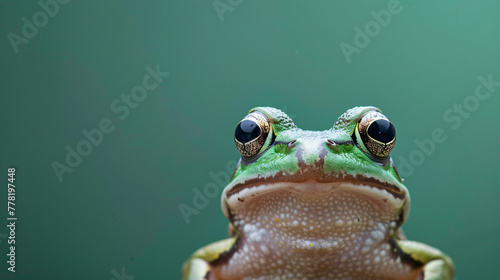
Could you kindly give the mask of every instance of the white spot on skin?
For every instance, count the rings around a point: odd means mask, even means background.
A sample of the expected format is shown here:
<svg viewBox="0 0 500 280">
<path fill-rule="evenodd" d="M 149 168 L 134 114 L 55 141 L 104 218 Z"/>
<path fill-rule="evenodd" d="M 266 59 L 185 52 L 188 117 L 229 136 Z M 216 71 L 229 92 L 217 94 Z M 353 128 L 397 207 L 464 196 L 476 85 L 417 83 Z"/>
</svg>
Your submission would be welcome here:
<svg viewBox="0 0 500 280">
<path fill-rule="evenodd" d="M 269 249 L 264 245 L 261 245 L 260 248 L 263 253 L 267 255 L 271 254 L 270 253 Z"/>
<path fill-rule="evenodd" d="M 343 221 L 340 219 L 336 221 L 338 222 L 335 223 L 335 226 L 340 227 L 343 225 Z"/>
<path fill-rule="evenodd" d="M 384 239 L 384 234 L 380 231 L 373 231 L 370 233 L 371 235 L 375 240 L 380 242 L 381 241 Z"/>
</svg>

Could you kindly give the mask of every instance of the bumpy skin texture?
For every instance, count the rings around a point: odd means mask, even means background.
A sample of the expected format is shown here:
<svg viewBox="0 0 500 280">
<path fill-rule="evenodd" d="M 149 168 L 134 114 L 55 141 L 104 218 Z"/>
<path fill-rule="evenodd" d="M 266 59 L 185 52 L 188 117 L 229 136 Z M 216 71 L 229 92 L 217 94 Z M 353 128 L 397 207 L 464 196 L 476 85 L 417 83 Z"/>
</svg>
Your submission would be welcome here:
<svg viewBox="0 0 500 280">
<path fill-rule="evenodd" d="M 221 201 L 223 211 L 234 229 L 234 237 L 211 244 L 196 251 L 183 267 L 183 280 L 216 279 L 443 279 L 453 279 L 453 264 L 450 258 L 438 250 L 421 243 L 401 239 L 400 227 L 405 221 L 409 213 L 410 199 L 408 192 L 397 173 L 391 159 L 379 160 L 373 158 L 361 142 L 356 141 L 357 123 L 366 113 L 379 110 L 373 107 L 356 107 L 347 111 L 335 123 L 331 129 L 319 132 L 299 129 L 288 116 L 281 111 L 271 107 L 261 107 L 250 110 L 263 113 L 271 122 L 272 134 L 258 155 L 252 158 L 242 158 L 230 182 L 223 192 Z"/>
</svg>

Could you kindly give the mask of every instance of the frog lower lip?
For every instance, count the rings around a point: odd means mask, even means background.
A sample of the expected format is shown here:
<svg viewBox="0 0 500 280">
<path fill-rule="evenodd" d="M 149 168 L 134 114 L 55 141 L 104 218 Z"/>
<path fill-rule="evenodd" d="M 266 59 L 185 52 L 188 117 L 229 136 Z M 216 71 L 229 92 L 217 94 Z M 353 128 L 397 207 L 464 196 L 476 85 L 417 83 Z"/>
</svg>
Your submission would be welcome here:
<svg viewBox="0 0 500 280">
<path fill-rule="evenodd" d="M 392 195 L 396 199 L 404 199 L 405 195 L 403 191 L 398 186 L 381 181 L 375 178 L 359 174 L 355 176 L 350 174 L 346 174 L 334 173 L 314 179 L 305 177 L 303 178 L 292 178 L 293 175 L 284 175 L 283 173 L 279 173 L 274 176 L 269 178 L 259 178 L 251 179 L 241 183 L 236 184 L 229 189 L 226 193 L 226 198 L 230 198 L 232 196 L 237 194 L 246 189 L 252 188 L 263 184 L 282 183 L 289 183 L 296 184 L 305 183 L 309 181 L 317 183 L 332 183 L 336 184 L 345 183 L 367 187 L 386 191 Z"/>
</svg>

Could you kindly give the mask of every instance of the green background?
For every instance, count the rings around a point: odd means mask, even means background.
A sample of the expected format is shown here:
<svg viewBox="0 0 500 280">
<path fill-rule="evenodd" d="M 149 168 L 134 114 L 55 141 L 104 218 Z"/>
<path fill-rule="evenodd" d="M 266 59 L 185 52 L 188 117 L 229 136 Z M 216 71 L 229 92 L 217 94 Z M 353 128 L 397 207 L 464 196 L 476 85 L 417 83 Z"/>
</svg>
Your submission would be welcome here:
<svg viewBox="0 0 500 280">
<path fill-rule="evenodd" d="M 0 1 L 1 94 L 0 101 L 1 160 L 0 223 L 0 279 L 117 279 L 112 272 L 124 271 L 137 279 L 180 279 L 180 265 L 198 247 L 227 237 L 227 221 L 221 212 L 219 198 L 210 198 L 208 205 L 186 223 L 177 207 L 182 203 L 192 206 L 193 190 L 215 181 L 209 173 L 226 172 L 226 165 L 240 157 L 233 143 L 234 126 L 253 106 L 272 106 L 285 110 L 303 129 L 320 130 L 330 128 L 339 115 L 355 105 L 373 105 L 381 108 L 397 127 L 398 139 L 392 154 L 397 166 L 419 149 L 414 140 L 429 138 L 434 128 L 442 128 L 448 136 L 404 180 L 412 196 L 412 212 L 404 228 L 409 238 L 432 245 L 448 253 L 455 261 L 458 279 L 489 279 L 498 274 L 500 193 L 497 181 L 500 131 L 498 127 L 500 96 L 500 87 L 475 107 L 456 129 L 442 117 L 446 111 L 472 98 L 480 75 L 500 82 L 500 1 L 400 1 L 401 11 L 347 62 L 339 46 L 343 42 L 353 45 L 356 25 L 362 29 L 374 19 L 370 12 L 386 9 L 389 1 L 245 1 L 219 16 L 211 1 L 147 1 L 72 1 L 59 7 L 59 11 L 25 44 L 19 44 L 17 54 L 7 36 L 10 31 L 22 36 L 23 16 L 31 21 L 41 8 L 36 1 Z M 51 165 L 55 161 L 65 164 L 66 146 L 74 147 L 85 138 L 81 131 L 95 129 L 103 118 L 111 119 L 116 128 L 70 173 L 65 173 L 60 183 Z M 149 64 L 171 74 L 123 120 L 109 108 L 111 103 L 141 83 Z M 17 195 L 16 273 L 7 272 L 7 220 L 7 167 L 15 167 Z"/>
</svg>

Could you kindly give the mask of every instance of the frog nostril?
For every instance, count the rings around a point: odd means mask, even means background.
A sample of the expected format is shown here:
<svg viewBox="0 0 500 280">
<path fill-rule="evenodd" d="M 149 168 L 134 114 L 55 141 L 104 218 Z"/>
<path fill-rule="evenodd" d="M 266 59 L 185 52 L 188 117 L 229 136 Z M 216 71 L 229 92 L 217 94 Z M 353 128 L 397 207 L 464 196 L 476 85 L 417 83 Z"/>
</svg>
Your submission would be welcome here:
<svg viewBox="0 0 500 280">
<path fill-rule="evenodd" d="M 339 144 L 339 142 L 328 139 L 326 139 L 326 145 L 332 152 L 336 153 L 340 152 L 340 145 L 345 144 L 349 144 L 346 142 L 347 143 L 341 142 Z"/>
<path fill-rule="evenodd" d="M 336 146 L 337 144 L 333 141 L 329 139 L 326 140 L 326 141 L 329 146 Z"/>
<path fill-rule="evenodd" d="M 291 149 L 291 148 L 295 147 L 295 145 L 297 141 L 298 140 L 294 140 L 287 143 L 287 149 Z"/>
</svg>

